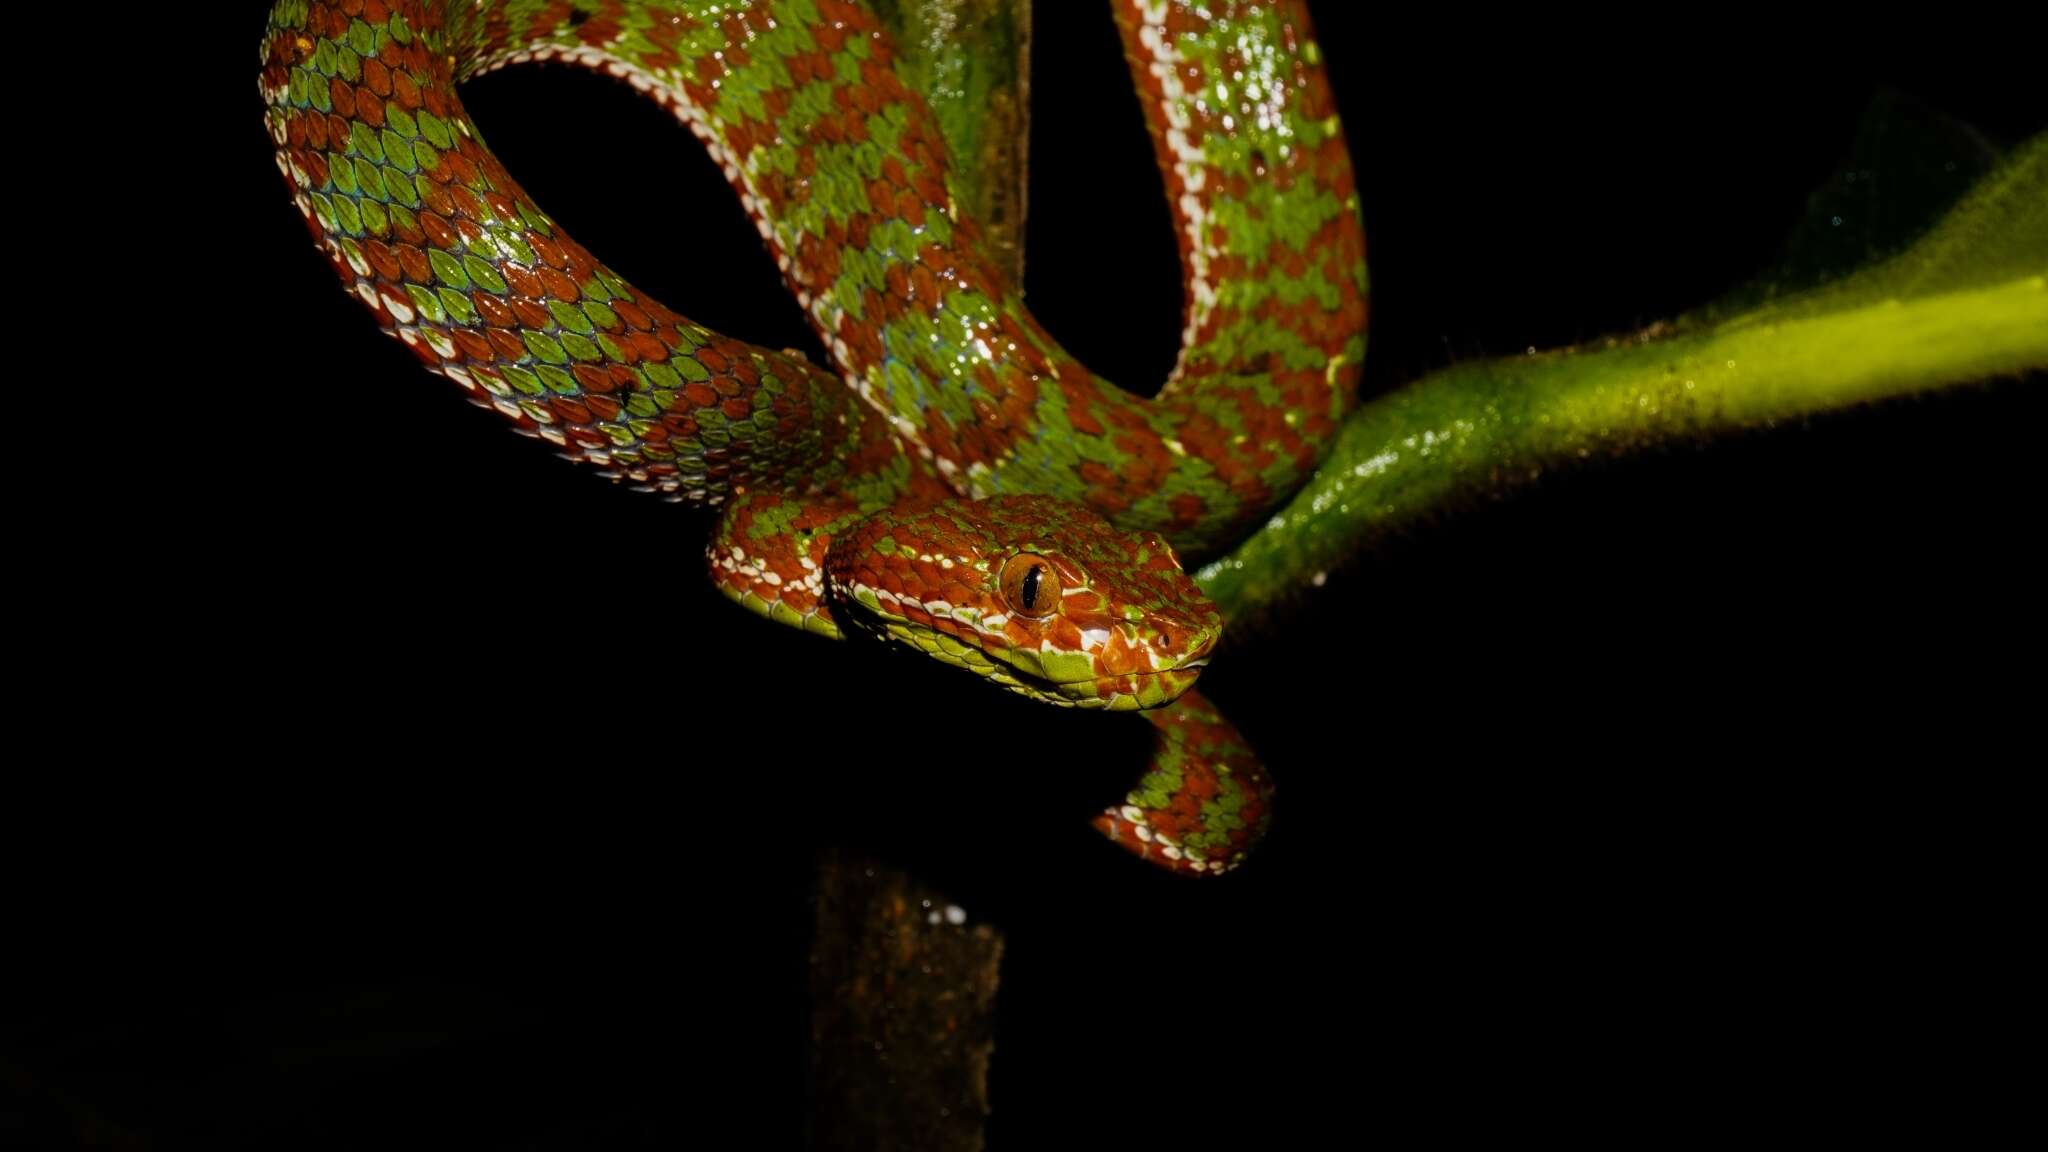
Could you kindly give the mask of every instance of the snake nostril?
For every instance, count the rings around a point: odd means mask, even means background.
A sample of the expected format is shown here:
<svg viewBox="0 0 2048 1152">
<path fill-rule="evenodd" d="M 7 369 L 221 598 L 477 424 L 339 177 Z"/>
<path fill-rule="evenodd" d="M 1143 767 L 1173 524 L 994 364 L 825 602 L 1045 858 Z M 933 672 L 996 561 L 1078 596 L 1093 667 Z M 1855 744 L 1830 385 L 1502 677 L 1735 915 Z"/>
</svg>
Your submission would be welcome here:
<svg viewBox="0 0 2048 1152">
<path fill-rule="evenodd" d="M 1217 630 L 1189 624 L 1170 624 L 1160 629 L 1155 647 L 1161 656 L 1174 658 L 1178 662 L 1194 661 L 1206 656 L 1217 638 Z"/>
</svg>

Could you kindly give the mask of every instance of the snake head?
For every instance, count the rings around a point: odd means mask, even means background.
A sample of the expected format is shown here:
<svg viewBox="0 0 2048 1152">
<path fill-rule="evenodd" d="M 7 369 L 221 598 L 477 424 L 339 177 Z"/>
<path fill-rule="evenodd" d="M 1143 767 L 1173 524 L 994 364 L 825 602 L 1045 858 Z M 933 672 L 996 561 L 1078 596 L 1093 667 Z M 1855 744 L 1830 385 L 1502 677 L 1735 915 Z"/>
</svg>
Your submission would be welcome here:
<svg viewBox="0 0 2048 1152">
<path fill-rule="evenodd" d="M 884 510 L 834 541 L 826 562 L 836 616 L 843 625 L 910 646 L 994 680 L 1014 691 L 1055 704 L 1115 711 L 1165 706 L 1192 685 L 1221 634 L 1221 616 L 1179 564 L 1167 542 L 1156 533 L 1123 531 L 1088 509 L 1046 496 L 1000 496 L 977 501 L 949 500 Z"/>
</svg>

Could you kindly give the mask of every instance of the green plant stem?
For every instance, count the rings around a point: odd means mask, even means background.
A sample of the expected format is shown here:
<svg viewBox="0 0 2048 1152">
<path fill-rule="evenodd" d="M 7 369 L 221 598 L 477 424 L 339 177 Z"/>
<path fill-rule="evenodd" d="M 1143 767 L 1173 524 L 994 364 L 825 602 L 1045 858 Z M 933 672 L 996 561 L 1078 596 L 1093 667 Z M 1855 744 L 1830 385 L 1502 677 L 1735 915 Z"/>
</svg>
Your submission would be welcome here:
<svg viewBox="0 0 2048 1152">
<path fill-rule="evenodd" d="M 1369 403 L 1352 416 L 1323 466 L 1304 489 L 1243 545 L 1199 571 L 1196 578 L 1230 618 L 1253 614 L 1302 588 L 1389 531 L 1541 477 L 1545 470 L 1894 397 L 2048 368 L 2048 136 L 2030 142 L 1918 243 L 1894 259 L 1816 294 L 1753 310 L 1693 331 L 1677 325 L 1600 345 L 1454 366 Z"/>
<path fill-rule="evenodd" d="M 878 0 L 876 8 L 898 49 L 901 72 L 934 112 L 951 158 L 949 186 L 963 210 L 981 226 L 984 253 L 1012 284 L 1022 284 L 1029 96 L 1030 6 L 1027 0 Z"/>
</svg>

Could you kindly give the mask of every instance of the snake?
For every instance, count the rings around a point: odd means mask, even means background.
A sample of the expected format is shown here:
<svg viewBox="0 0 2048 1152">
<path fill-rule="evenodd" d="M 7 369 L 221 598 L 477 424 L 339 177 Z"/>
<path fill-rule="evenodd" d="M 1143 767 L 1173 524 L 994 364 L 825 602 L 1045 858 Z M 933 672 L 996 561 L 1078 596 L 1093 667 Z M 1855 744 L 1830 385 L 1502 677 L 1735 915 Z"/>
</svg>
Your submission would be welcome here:
<svg viewBox="0 0 2048 1152">
<path fill-rule="evenodd" d="M 1130 794 L 1095 820 L 1110 840 L 1171 871 L 1212 875 L 1238 865 L 1269 824 L 1273 784 L 1229 722 L 1192 686 L 1223 623 L 1179 565 L 1215 555 L 1260 523 L 1308 477 L 1352 406 L 1368 318 L 1362 225 L 1341 127 L 1307 13 L 1298 3 L 1119 0 L 1113 6 L 1171 207 L 1184 284 L 1181 354 L 1157 397 L 1143 398 L 1100 379 L 1057 345 L 986 255 L 980 224 L 956 202 L 944 138 L 874 10 L 848 0 L 278 0 L 261 44 L 264 116 L 290 196 L 337 275 L 387 333 L 518 430 L 633 487 L 721 509 L 707 564 L 721 593 L 765 617 L 824 636 L 866 635 L 909 646 L 1047 704 L 1144 713 L 1160 734 L 1152 763 Z M 626 283 L 548 217 L 489 150 L 456 93 L 463 79 L 534 60 L 585 67 L 622 79 L 679 118 L 721 166 L 829 352 L 831 369 L 701 327 Z"/>
</svg>

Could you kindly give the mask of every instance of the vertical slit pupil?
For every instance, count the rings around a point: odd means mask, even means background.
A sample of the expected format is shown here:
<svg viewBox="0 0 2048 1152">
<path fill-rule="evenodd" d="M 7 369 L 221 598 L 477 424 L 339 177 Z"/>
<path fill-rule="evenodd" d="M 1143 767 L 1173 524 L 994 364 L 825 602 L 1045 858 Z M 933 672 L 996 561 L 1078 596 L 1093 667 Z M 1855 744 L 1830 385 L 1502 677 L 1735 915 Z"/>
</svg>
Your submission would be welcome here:
<svg viewBox="0 0 2048 1152">
<path fill-rule="evenodd" d="M 1041 580 L 1042 566 L 1034 563 L 1024 575 L 1021 586 L 1021 596 L 1025 612 L 1036 612 L 1036 602 Z"/>
</svg>

